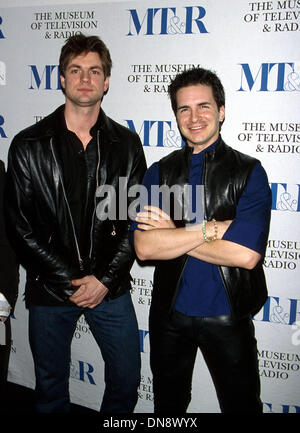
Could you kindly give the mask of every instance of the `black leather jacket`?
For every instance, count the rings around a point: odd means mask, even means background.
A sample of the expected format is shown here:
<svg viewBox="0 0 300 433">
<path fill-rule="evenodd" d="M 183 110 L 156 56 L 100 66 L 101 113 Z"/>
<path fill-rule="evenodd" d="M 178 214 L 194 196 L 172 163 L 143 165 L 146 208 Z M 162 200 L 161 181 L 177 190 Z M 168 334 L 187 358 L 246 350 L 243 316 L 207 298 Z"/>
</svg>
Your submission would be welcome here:
<svg viewBox="0 0 300 433">
<path fill-rule="evenodd" d="M 58 117 L 61 107 L 39 122 L 16 135 L 9 150 L 6 192 L 6 219 L 8 236 L 27 272 L 25 296 L 26 303 L 45 305 L 59 305 L 70 302 L 68 299 L 77 289 L 71 285 L 71 280 L 93 273 L 109 290 L 108 296 L 112 298 L 119 296 L 130 288 L 130 270 L 134 260 L 134 253 L 128 238 L 129 219 L 118 219 L 118 207 L 115 220 L 100 220 L 96 215 L 97 206 L 105 199 L 113 200 L 114 196 L 95 197 L 95 210 L 91 231 L 91 246 L 88 260 L 83 262 L 74 227 L 74 223 L 67 198 L 63 178 L 63 169 L 59 149 L 64 144 L 59 139 L 60 134 Z M 118 206 L 119 188 L 119 178 L 128 178 L 127 188 L 140 183 L 146 169 L 146 164 L 143 149 L 138 135 L 109 118 L 101 110 L 97 124 L 98 164 L 96 174 L 98 185 L 112 185 L 116 191 L 116 202 Z M 128 207 L 132 199 L 128 198 Z"/>
<path fill-rule="evenodd" d="M 203 175 L 205 211 L 207 220 L 215 219 L 221 221 L 235 219 L 236 206 L 242 194 L 254 166 L 258 161 L 229 147 L 220 138 L 214 150 L 205 152 Z M 260 310 L 267 298 L 267 289 L 261 261 L 253 270 L 234 267 L 219 266 L 220 273 L 230 304 L 232 316 L 239 318 L 250 314 L 254 315 Z M 163 261 L 157 261 L 155 269 L 151 309 L 164 313 L 170 312 L 174 303 L 180 281 L 188 256 L 184 255 L 173 260 Z M 188 184 L 192 148 L 187 146 L 163 158 L 159 164 L 160 185 L 183 185 Z M 175 221 L 178 226 L 183 224 Z M 174 208 L 171 203 L 170 209 Z"/>
</svg>

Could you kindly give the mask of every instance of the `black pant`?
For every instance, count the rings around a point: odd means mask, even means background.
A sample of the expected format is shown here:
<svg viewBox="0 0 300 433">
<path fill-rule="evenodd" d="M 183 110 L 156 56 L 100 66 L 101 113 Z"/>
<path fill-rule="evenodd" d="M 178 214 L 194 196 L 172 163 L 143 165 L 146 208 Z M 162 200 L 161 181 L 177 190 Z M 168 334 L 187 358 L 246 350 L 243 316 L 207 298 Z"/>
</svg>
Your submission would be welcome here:
<svg viewBox="0 0 300 433">
<path fill-rule="evenodd" d="M 240 320 L 233 320 L 230 316 L 208 317 L 189 317 L 174 311 L 170 316 L 165 317 L 151 310 L 150 315 L 150 362 L 153 375 L 154 405 L 154 413 L 185 413 L 190 402 L 193 370 L 198 347 L 200 348 L 214 383 L 220 407 L 222 412 L 233 413 L 243 412 L 262 413 L 262 407 L 260 399 L 260 382 L 258 369 L 257 348 L 253 323 L 250 317 Z M 202 389 L 201 398 L 205 399 L 205 389 Z"/>
<path fill-rule="evenodd" d="M 0 412 L 2 411 L 5 405 L 6 399 L 6 388 L 8 368 L 10 354 L 11 344 L 11 332 L 10 317 L 5 321 L 6 333 L 6 345 L 0 345 Z"/>
</svg>

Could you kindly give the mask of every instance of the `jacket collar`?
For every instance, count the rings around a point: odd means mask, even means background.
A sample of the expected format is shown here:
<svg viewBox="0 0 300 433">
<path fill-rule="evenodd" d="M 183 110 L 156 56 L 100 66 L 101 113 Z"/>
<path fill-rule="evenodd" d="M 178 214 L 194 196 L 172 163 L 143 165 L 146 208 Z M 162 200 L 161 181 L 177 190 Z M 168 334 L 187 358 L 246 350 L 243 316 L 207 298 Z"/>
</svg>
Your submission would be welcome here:
<svg viewBox="0 0 300 433">
<path fill-rule="evenodd" d="M 213 160 L 220 157 L 223 153 L 225 148 L 225 144 L 220 134 L 219 137 L 215 146 L 211 149 L 206 152 L 207 157 L 205 157 L 209 160 Z"/>
<path fill-rule="evenodd" d="M 103 132 L 110 141 L 118 141 L 118 138 L 115 132 L 115 128 L 113 126 L 113 122 L 105 113 L 101 107 L 100 110 L 98 118 L 96 123 L 95 126 L 100 132 L 101 133 Z"/>
<path fill-rule="evenodd" d="M 62 129 L 66 129 L 66 125 L 64 115 L 64 109 L 65 105 L 61 105 L 52 113 L 43 119 L 40 123 L 41 131 L 44 136 L 52 136 L 50 137 L 61 135 Z M 101 107 L 100 110 L 99 115 L 95 125 L 91 129 L 91 134 L 94 135 L 96 131 L 100 131 L 100 134 L 105 134 L 110 141 L 117 141 L 117 137 L 113 128 L 112 121 L 105 113 Z"/>
</svg>

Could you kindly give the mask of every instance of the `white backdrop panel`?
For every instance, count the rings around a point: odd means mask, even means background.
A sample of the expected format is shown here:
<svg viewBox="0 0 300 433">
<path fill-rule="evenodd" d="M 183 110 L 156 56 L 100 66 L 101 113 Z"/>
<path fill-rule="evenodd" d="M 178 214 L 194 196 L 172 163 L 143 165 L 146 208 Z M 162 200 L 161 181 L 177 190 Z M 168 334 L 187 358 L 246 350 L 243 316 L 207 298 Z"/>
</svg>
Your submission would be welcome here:
<svg viewBox="0 0 300 433">
<path fill-rule="evenodd" d="M 171 78 L 179 71 L 197 65 L 215 70 L 223 82 L 226 92 L 226 118 L 222 131 L 223 140 L 235 148 L 260 159 L 267 172 L 272 190 L 273 202 L 271 227 L 265 265 L 269 291 L 269 300 L 254 321 L 257 333 L 264 412 L 300 412 L 299 370 L 300 366 L 300 321 L 299 270 L 300 238 L 299 219 L 300 201 L 299 162 L 300 146 L 299 95 L 300 90 L 299 25 L 300 1 L 287 1 L 249 2 L 245 0 L 209 1 L 180 0 L 164 1 L 150 0 L 51 5 L 50 0 L 48 5 L 28 7 L 2 8 L 0 14 L 0 157 L 6 162 L 8 148 L 13 137 L 18 131 L 34 123 L 64 102 L 58 79 L 58 59 L 61 46 L 69 35 L 80 30 L 87 34 L 96 34 L 103 38 L 110 50 L 114 64 L 109 92 L 102 104 L 107 114 L 126 126 L 137 131 L 141 138 L 149 165 L 182 144 L 166 91 Z M 73 342 L 70 387 L 72 401 L 97 410 L 104 386 L 102 358 L 83 316 L 79 321 Z M 151 299 L 153 269 L 135 264 L 132 269 L 133 281 L 132 294 L 139 322 L 142 360 L 142 378 L 136 412 L 153 412 L 152 378 L 149 362 L 148 312 Z M 13 321 L 13 341 L 9 377 L 11 381 L 33 388 L 35 383 L 32 359 L 28 343 L 27 316 L 23 300 L 25 275 L 22 269 L 20 288 L 20 294 Z M 193 396 L 189 412 L 220 412 L 211 379 L 200 353 L 196 363 L 193 384 Z"/>
</svg>

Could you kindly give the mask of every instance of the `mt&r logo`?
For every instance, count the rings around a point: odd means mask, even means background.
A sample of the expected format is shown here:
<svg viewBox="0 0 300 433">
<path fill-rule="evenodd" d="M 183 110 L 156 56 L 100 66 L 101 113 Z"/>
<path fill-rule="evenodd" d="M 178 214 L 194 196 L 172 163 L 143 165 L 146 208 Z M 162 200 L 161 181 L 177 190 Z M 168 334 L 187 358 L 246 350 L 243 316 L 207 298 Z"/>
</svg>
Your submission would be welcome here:
<svg viewBox="0 0 300 433">
<path fill-rule="evenodd" d="M 168 35 L 185 34 L 208 33 L 203 20 L 206 14 L 206 10 L 200 6 L 188 6 L 180 9 L 175 7 L 151 8 L 146 9 L 146 11 L 142 13 L 136 9 L 129 9 L 129 30 L 127 36 L 132 36 L 141 34 L 146 35 Z"/>
<path fill-rule="evenodd" d="M 5 122 L 3 116 L 2 117 L 0 113 L 0 138 L 7 138 L 7 134 L 6 136 L 3 126 Z"/>
<path fill-rule="evenodd" d="M 272 194 L 272 210 L 281 211 L 300 212 L 300 184 L 296 184 L 292 185 L 293 184 L 279 183 L 270 183 L 270 186 Z"/>
<path fill-rule="evenodd" d="M 78 381 L 86 382 L 92 385 L 96 385 L 96 383 L 93 376 L 94 374 L 94 367 L 89 363 L 85 361 L 79 360 L 72 360 L 70 364 L 70 377 L 73 379 L 80 380 Z"/>
<path fill-rule="evenodd" d="M 282 404 L 267 402 L 263 402 L 263 412 L 266 413 L 282 413 L 286 414 L 293 413 L 299 414 L 300 412 L 300 407 L 299 405 L 289 404 Z"/>
<path fill-rule="evenodd" d="M 293 339 L 293 344 L 296 345 L 298 344 L 300 324 L 300 299 L 285 298 L 280 298 L 276 296 L 268 296 L 268 297 L 263 307 L 259 313 L 255 316 L 254 320 L 259 321 L 266 322 L 283 325 L 293 325 L 293 331 L 295 331 Z"/>
<path fill-rule="evenodd" d="M 179 133 L 176 124 L 166 120 L 145 120 L 137 126 L 131 118 L 130 120 L 126 120 L 127 125 L 129 129 L 135 132 L 140 136 L 143 146 L 158 147 L 172 147 L 179 148 L 183 146 L 184 142 Z"/>
<path fill-rule="evenodd" d="M 0 27 L 0 38 L 0 39 L 4 39 L 5 37 Z M 1 27 L 2 22 L 2 18 L 0 15 L 0 25 Z"/>
<path fill-rule="evenodd" d="M 29 65 L 30 71 L 31 72 L 30 77 L 30 85 L 29 90 L 38 90 L 42 89 L 47 90 L 61 90 L 60 77 L 60 71 L 58 65 L 44 65 L 44 69 L 38 67 L 37 65 Z"/>
<path fill-rule="evenodd" d="M 300 91 L 300 70 L 299 65 L 292 62 L 281 62 L 277 63 L 263 63 L 257 66 L 259 67 L 254 71 L 253 65 L 249 65 L 248 63 L 241 63 L 241 76 L 240 87 L 237 91 L 243 92 L 247 90 L 251 91 L 255 89 L 259 92 L 289 92 Z"/>
</svg>

